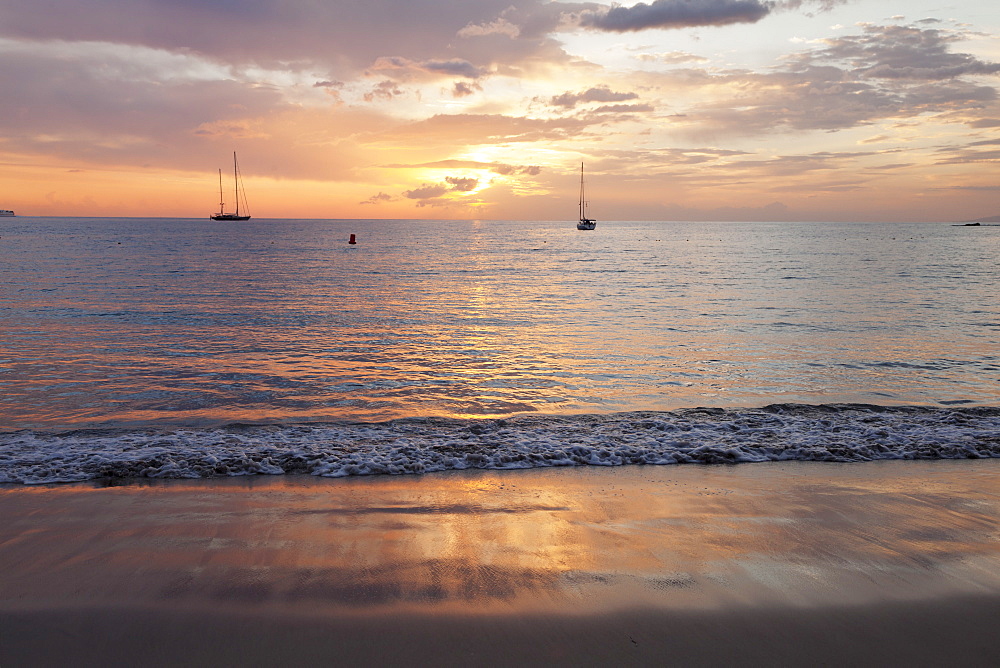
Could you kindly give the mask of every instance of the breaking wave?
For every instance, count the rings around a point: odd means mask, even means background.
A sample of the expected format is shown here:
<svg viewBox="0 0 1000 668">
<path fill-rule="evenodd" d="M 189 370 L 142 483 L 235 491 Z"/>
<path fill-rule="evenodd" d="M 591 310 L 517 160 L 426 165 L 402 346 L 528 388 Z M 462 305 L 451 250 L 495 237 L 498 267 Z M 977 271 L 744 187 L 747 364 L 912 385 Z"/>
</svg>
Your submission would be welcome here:
<svg viewBox="0 0 1000 668">
<path fill-rule="evenodd" d="M 102 429 L 49 432 L 25 430 L 0 433 L 0 483 L 38 484 L 103 479 L 156 478 L 204 478 L 264 474 L 305 474 L 328 477 L 413 474 L 466 469 L 525 469 L 538 467 L 703 464 L 785 461 L 857 462 L 890 459 L 951 459 L 1000 457 L 1000 407 L 897 407 L 851 404 L 806 405 L 780 404 L 754 409 L 693 408 L 666 412 L 629 412 L 604 415 L 522 416 L 500 419 L 411 418 L 375 423 L 241 424 L 195 429 Z"/>
</svg>

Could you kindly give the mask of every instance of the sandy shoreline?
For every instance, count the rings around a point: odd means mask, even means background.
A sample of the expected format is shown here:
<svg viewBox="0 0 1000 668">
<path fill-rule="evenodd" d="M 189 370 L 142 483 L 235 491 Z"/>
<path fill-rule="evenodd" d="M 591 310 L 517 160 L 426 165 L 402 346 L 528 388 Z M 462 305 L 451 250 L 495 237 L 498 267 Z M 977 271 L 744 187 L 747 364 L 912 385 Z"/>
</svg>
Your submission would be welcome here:
<svg viewBox="0 0 1000 668">
<path fill-rule="evenodd" d="M 119 486 L 0 487 L 0 665 L 307 665 L 356 663 L 406 665 L 721 665 L 836 665 L 879 662 L 894 665 L 991 665 L 1000 660 L 993 638 L 1000 619 L 1000 460 L 848 464 L 791 463 L 731 466 L 676 466 L 488 471 L 334 480 L 290 476 L 141 483 Z"/>
</svg>

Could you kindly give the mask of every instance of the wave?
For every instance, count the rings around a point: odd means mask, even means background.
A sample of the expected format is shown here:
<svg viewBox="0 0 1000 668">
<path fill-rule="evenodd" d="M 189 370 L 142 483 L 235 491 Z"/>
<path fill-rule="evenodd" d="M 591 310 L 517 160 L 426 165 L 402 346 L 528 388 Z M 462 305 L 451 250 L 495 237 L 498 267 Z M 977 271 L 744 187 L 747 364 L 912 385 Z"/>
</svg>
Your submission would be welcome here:
<svg viewBox="0 0 1000 668">
<path fill-rule="evenodd" d="M 374 423 L 236 424 L 210 428 L 85 429 L 57 433 L 26 430 L 0 433 L 0 483 L 33 484 L 140 478 L 204 478 L 265 474 L 306 474 L 329 477 L 412 474 L 465 469 L 524 469 L 536 467 L 707 464 L 783 461 L 857 462 L 890 459 L 951 459 L 1000 457 L 1000 407 L 931 407 L 848 404 L 779 404 L 753 409 L 692 408 L 665 412 L 631 412 L 602 415 L 525 415 L 502 419 L 410 418 Z"/>
</svg>

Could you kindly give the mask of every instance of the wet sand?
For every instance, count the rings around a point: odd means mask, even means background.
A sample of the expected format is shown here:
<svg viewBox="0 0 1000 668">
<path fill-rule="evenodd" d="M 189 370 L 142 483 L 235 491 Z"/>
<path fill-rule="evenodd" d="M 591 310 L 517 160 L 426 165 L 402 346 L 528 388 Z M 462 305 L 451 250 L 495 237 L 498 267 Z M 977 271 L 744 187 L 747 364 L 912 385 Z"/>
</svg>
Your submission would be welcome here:
<svg viewBox="0 0 1000 668">
<path fill-rule="evenodd" d="M 90 484 L 0 489 L 0 666 L 97 665 L 749 665 L 998 665 L 1000 652 L 995 640 L 1000 614 L 1000 460 L 846 464 L 789 463 L 728 466 L 675 466 L 458 472 L 423 476 L 331 479 L 288 476 L 199 481 L 146 481 L 111 487 Z"/>
</svg>

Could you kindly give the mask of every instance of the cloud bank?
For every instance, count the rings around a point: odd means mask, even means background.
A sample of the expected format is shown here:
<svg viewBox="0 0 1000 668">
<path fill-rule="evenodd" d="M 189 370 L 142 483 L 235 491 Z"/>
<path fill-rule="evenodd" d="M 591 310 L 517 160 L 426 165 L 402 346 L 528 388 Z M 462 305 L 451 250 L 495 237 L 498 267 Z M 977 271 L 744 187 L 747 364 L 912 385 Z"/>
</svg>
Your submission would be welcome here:
<svg viewBox="0 0 1000 668">
<path fill-rule="evenodd" d="M 697 2 L 686 0 L 654 0 L 651 4 L 641 3 L 628 7 L 617 4 L 605 9 L 582 11 L 578 24 L 582 27 L 614 32 L 624 32 L 645 30 L 725 25 L 737 23 L 754 23 L 761 20 L 771 12 L 771 5 L 754 0 L 704 0 Z"/>
<path fill-rule="evenodd" d="M 556 215 L 572 197 L 574 167 L 583 159 L 622 210 L 663 214 L 700 209 L 767 212 L 777 196 L 820 209 L 849 191 L 861 207 L 895 191 L 894 200 L 917 202 L 920 182 L 942 183 L 935 193 L 987 193 L 983 165 L 996 165 L 996 146 L 985 143 L 1000 124 L 1000 64 L 990 59 L 988 45 L 998 36 L 948 16 L 886 19 L 877 1 L 654 0 L 632 4 L 504 0 L 458 3 L 442 0 L 373 0 L 363 3 L 317 3 L 311 0 L 206 1 L 52 0 L 0 4 L 0 174 L 7 191 L 72 206 L 72 188 L 91 197 L 102 182 L 149 173 L 157 184 L 185 184 L 212 173 L 235 147 L 253 175 L 272 184 L 274 198 L 297 191 L 294 202 L 324 201 L 320 211 L 348 215 L 354 206 L 388 216 L 413 217 L 413 206 L 470 208 L 501 217 Z M 160 203 L 167 210 L 182 198 L 171 192 Z M 973 204 L 941 201 L 940 210 Z M 117 197 L 116 212 L 132 205 Z M 38 183 L 58 190 L 52 198 Z"/>
</svg>

